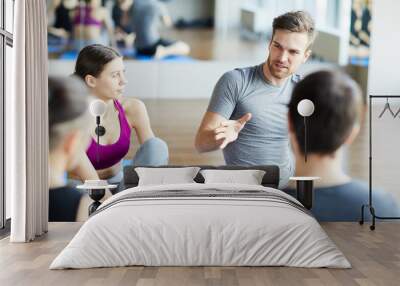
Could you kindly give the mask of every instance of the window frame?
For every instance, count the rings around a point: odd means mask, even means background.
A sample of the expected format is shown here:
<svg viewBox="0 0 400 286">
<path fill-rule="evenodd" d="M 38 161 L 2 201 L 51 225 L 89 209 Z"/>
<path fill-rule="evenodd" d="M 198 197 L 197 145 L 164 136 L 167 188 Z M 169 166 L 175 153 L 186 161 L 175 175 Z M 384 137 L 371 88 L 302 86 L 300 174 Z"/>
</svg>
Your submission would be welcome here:
<svg viewBox="0 0 400 286">
<path fill-rule="evenodd" d="M 10 219 L 6 219 L 6 201 L 5 178 L 5 165 L 6 167 L 5 158 L 5 130 L 6 126 L 5 119 L 6 83 L 5 79 L 6 69 L 6 63 L 5 59 L 7 58 L 6 51 L 6 46 L 13 48 L 13 34 L 6 30 L 6 20 L 5 10 L 6 1 L 11 1 L 13 6 L 13 13 L 15 14 L 15 0 L 0 0 L 0 11 L 1 15 L 0 28 L 0 57 L 1 61 L 0 72 L 0 142 L 0 237 L 8 234 L 10 230 Z M 12 14 L 13 20 L 15 15 Z M 14 27 L 11 28 L 14 30 Z"/>
</svg>

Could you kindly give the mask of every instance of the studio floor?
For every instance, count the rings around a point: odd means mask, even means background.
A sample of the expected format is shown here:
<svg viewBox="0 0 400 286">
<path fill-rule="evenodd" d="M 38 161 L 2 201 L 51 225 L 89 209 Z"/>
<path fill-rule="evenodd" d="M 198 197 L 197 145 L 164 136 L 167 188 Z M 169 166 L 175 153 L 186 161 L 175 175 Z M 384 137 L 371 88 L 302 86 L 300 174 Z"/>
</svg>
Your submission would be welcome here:
<svg viewBox="0 0 400 286">
<path fill-rule="evenodd" d="M 29 285 L 33 286 L 40 285 L 86 285 L 114 285 L 159 286 L 163 285 L 172 286 L 186 285 L 199 286 L 224 285 L 228 286 L 295 285 L 331 285 L 385 286 L 398 285 L 398 273 L 400 273 L 400 223 L 378 223 L 376 231 L 370 231 L 368 225 L 361 226 L 357 223 L 322 223 L 323 227 L 330 237 L 343 252 L 352 265 L 352 269 L 316 269 L 281 267 L 141 267 L 143 266 L 76 270 L 48 270 L 49 265 L 56 256 L 67 244 L 80 227 L 82 223 L 49 223 L 49 233 L 29 244 L 20 243 L 10 244 L 8 238 L 0 240 L 0 285 L 5 286 Z"/>
<path fill-rule="evenodd" d="M 167 29 L 162 30 L 162 37 L 174 41 L 183 41 L 189 44 L 190 48 L 189 56 L 194 59 L 201 60 L 243 61 L 253 60 L 256 62 L 261 61 L 266 58 L 268 41 L 267 37 L 256 39 L 246 39 L 242 37 L 237 29 L 231 29 L 225 32 L 219 32 L 209 28 L 195 29 L 185 29 L 181 30 L 177 29 Z M 54 51 L 50 48 L 49 58 L 55 59 L 60 57 L 61 52 L 69 50 L 67 46 L 65 49 L 57 49 Z M 130 55 L 125 58 L 130 59 Z"/>
</svg>

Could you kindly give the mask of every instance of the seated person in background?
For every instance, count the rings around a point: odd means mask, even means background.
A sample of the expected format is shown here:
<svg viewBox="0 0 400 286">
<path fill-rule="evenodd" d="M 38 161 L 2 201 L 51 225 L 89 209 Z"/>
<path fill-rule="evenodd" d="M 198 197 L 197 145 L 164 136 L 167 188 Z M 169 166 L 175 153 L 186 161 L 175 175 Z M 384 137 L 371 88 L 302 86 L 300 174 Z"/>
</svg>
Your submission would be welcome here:
<svg viewBox="0 0 400 286">
<path fill-rule="evenodd" d="M 135 42 L 135 46 L 138 55 L 153 56 L 158 59 L 172 55 L 188 55 L 190 51 L 190 47 L 185 43 L 181 41 L 174 42 L 161 38 L 159 28 L 160 30 L 161 19 L 164 25 L 168 26 L 172 26 L 172 21 L 168 14 L 164 5 L 158 0 L 134 0 L 133 7 L 133 17 L 134 31 L 136 35 Z"/>
<path fill-rule="evenodd" d="M 83 48 L 80 52 L 77 59 L 74 74 L 83 80 L 89 89 L 90 94 L 94 97 L 103 101 L 106 105 L 106 110 L 101 119 L 101 125 L 105 127 L 106 131 L 104 135 L 100 137 L 100 146 L 97 145 L 95 130 L 96 122 L 94 118 L 88 122 L 92 139 L 87 149 L 82 151 L 78 165 L 74 173 L 83 180 L 88 179 L 87 176 L 97 171 L 100 179 L 104 179 L 113 184 L 119 184 L 122 179 L 122 160 L 127 154 L 132 144 L 131 130 L 135 130 L 140 146 L 133 159 L 132 165 L 168 165 L 168 146 L 164 141 L 154 136 L 146 108 L 143 102 L 133 97 L 122 97 L 127 81 L 122 56 L 114 49 L 97 44 Z M 96 156 L 99 151 L 99 158 Z"/>
<path fill-rule="evenodd" d="M 84 221 L 88 216 L 88 207 L 91 202 L 91 200 L 86 193 L 66 185 L 65 176 L 65 172 L 74 168 L 78 161 L 79 152 L 79 148 L 86 148 L 89 142 L 89 134 L 84 130 L 80 130 L 85 124 L 88 108 L 86 99 L 88 92 L 80 80 L 73 78 L 49 78 L 49 88 L 48 86 L 49 98 L 48 104 L 49 112 L 49 217 L 49 221 Z M 97 173 L 88 179 L 98 179 Z"/>
<path fill-rule="evenodd" d="M 295 176 L 316 176 L 322 179 L 315 181 L 313 206 L 311 211 L 319 221 L 359 221 L 361 213 L 361 205 L 368 202 L 368 193 L 369 189 L 366 183 L 353 179 L 342 170 L 342 152 L 344 146 L 351 143 L 358 133 L 362 99 L 359 86 L 348 76 L 342 73 L 330 71 L 320 71 L 307 76 L 295 86 L 289 106 L 288 118 L 289 126 L 289 134 L 296 160 Z M 386 216 L 399 215 L 399 208 L 390 194 L 373 189 L 373 202 L 379 215 Z M 307 163 L 304 159 L 304 120 L 297 110 L 298 103 L 304 99 L 309 99 L 314 103 L 315 111 L 308 119 L 307 153 L 308 151 Z M 295 188 L 286 190 L 290 194 L 295 195 Z"/>
<path fill-rule="evenodd" d="M 122 44 L 127 49 L 133 48 L 134 38 L 135 40 L 135 34 L 133 31 L 133 0 L 118 0 L 115 4 L 112 11 L 112 18 L 114 22 L 115 28 L 115 37 L 118 44 Z"/>
<path fill-rule="evenodd" d="M 73 17 L 75 46 L 78 51 L 87 45 L 98 43 L 109 45 L 116 46 L 114 34 L 114 30 L 109 12 L 106 8 L 101 6 L 101 0 L 85 0 L 80 2 L 81 3 L 75 10 Z M 108 35 L 108 39 L 105 39 L 102 34 L 103 26 L 107 31 Z"/>
<path fill-rule="evenodd" d="M 49 39 L 49 43 L 50 41 L 54 42 L 55 38 L 61 42 L 62 40 L 67 41 L 71 38 L 73 30 L 72 17 L 74 10 L 78 3 L 78 0 L 52 0 L 49 4 L 47 14 L 49 20 L 52 20 L 48 27 Z"/>
</svg>

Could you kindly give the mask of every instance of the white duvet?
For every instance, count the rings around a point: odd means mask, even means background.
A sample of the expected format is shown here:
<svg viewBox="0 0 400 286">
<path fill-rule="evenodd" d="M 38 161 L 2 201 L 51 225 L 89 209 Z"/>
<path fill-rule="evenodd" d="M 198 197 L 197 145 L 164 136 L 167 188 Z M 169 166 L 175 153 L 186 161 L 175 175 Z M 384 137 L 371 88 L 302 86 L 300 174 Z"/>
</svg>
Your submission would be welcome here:
<svg viewBox="0 0 400 286">
<path fill-rule="evenodd" d="M 108 267 L 134 265 L 158 266 L 275 266 L 350 268 L 350 264 L 341 252 L 330 239 L 315 219 L 293 198 L 278 190 L 261 186 L 230 184 L 193 184 L 136 187 L 126 190 L 110 198 L 102 204 L 98 210 L 81 228 L 72 240 L 51 264 L 50 269 Z M 171 197 L 144 197 L 149 193 L 156 194 L 175 190 L 179 194 Z M 251 196 L 252 191 L 261 193 L 260 197 Z M 190 193 L 204 194 L 199 197 L 190 195 Z M 216 193 L 228 193 L 220 198 Z M 137 198 L 138 194 L 145 196 Z M 237 196 L 231 193 L 242 194 Z"/>
</svg>

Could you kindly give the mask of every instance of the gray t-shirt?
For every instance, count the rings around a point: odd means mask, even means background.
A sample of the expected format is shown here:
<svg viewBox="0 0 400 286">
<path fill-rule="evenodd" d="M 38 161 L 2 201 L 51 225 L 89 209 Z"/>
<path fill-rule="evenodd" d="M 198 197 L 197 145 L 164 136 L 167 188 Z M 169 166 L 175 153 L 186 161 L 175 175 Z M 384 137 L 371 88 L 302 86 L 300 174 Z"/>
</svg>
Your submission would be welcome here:
<svg viewBox="0 0 400 286">
<path fill-rule="evenodd" d="M 133 21 L 134 31 L 136 34 L 135 43 L 135 47 L 141 49 L 147 48 L 155 44 L 159 41 L 160 37 L 159 29 L 160 27 L 160 19 L 163 13 L 161 3 L 157 0 L 135 0 L 133 4 Z"/>
<path fill-rule="evenodd" d="M 300 75 L 294 75 L 279 87 L 271 85 L 265 77 L 262 68 L 263 64 L 246 68 L 235 69 L 226 73 L 220 78 L 215 87 L 208 109 L 208 111 L 217 113 L 226 118 L 234 120 L 238 119 L 247 113 L 252 113 L 252 118 L 246 124 L 239 134 L 237 140 L 227 145 L 223 152 L 226 164 L 231 165 L 265 165 L 269 164 L 278 165 L 280 169 L 280 180 L 279 187 L 282 188 L 286 186 L 289 178 L 294 172 L 294 159 L 289 145 L 287 116 L 289 103 L 293 87 L 300 79 Z"/>
</svg>

